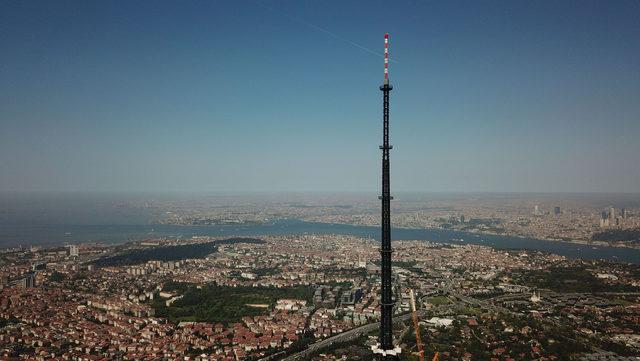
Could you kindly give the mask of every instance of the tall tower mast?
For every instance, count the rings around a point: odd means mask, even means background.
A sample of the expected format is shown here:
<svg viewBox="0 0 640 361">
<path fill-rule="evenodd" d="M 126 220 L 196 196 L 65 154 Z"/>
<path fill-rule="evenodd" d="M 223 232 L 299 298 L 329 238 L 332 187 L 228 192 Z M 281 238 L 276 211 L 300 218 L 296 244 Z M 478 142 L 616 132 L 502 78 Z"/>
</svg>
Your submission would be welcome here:
<svg viewBox="0 0 640 361">
<path fill-rule="evenodd" d="M 392 332 L 392 320 L 394 304 L 392 292 L 392 273 L 391 258 L 392 254 L 391 241 L 390 203 L 392 198 L 390 192 L 390 151 L 392 147 L 389 143 L 389 92 L 394 88 L 389 84 L 388 67 L 389 62 L 388 53 L 389 36 L 387 32 L 384 37 L 384 82 L 380 89 L 383 93 L 383 145 L 379 147 L 383 151 L 382 158 L 382 193 L 380 197 L 381 201 L 381 246 L 380 250 L 381 256 L 381 323 L 380 328 L 379 341 L 377 345 L 372 347 L 373 352 L 380 355 L 380 359 L 384 361 L 397 360 L 397 356 L 401 351 L 399 347 L 393 345 Z"/>
</svg>

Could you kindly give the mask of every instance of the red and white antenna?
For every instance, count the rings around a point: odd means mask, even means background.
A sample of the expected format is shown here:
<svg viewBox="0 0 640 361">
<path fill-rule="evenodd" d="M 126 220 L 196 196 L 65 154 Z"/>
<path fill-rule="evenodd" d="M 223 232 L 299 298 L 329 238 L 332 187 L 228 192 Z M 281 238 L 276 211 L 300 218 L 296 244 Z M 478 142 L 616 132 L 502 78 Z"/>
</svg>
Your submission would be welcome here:
<svg viewBox="0 0 640 361">
<path fill-rule="evenodd" d="M 385 32 L 384 39 L 384 84 L 387 85 L 389 84 L 388 73 L 388 67 L 389 61 L 388 54 L 388 50 L 389 34 Z"/>
</svg>

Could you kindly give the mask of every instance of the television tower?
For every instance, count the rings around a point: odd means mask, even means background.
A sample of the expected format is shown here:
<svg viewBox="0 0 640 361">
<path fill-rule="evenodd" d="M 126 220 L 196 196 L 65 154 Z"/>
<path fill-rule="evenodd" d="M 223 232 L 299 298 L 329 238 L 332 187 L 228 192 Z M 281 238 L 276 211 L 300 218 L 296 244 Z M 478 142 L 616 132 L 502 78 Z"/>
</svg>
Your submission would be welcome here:
<svg viewBox="0 0 640 361">
<path fill-rule="evenodd" d="M 392 331 L 392 320 L 394 304 L 392 292 L 392 276 L 391 257 L 392 253 L 391 240 L 390 202 L 392 198 L 390 192 L 390 151 L 393 147 L 389 145 L 389 92 L 394 88 L 389 84 L 388 69 L 388 49 L 389 35 L 385 32 L 384 39 L 384 82 L 380 89 L 383 93 L 383 145 L 379 147 L 383 151 L 382 158 L 382 193 L 380 197 L 381 203 L 381 246 L 380 250 L 381 256 L 381 319 L 379 339 L 378 344 L 372 347 L 373 352 L 380 355 L 380 360 L 385 361 L 397 360 L 401 350 L 398 346 L 393 346 Z"/>
</svg>

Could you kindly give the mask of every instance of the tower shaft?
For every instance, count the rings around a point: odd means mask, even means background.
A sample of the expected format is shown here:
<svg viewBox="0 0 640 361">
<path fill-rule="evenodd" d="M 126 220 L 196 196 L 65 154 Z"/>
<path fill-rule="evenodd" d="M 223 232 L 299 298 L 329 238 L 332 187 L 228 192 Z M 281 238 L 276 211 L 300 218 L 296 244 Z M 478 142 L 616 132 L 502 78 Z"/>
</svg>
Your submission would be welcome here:
<svg viewBox="0 0 640 361">
<path fill-rule="evenodd" d="M 392 340 L 392 324 L 393 306 L 391 257 L 392 257 L 391 240 L 390 203 L 391 203 L 390 184 L 390 151 L 391 147 L 389 144 L 389 93 L 392 87 L 386 84 L 381 87 L 383 94 L 383 122 L 382 171 L 381 217 L 381 246 L 380 250 L 381 256 L 381 314 L 380 343 L 383 350 L 393 349 Z"/>
<path fill-rule="evenodd" d="M 397 360 L 397 356 L 400 352 L 399 348 L 393 345 L 392 322 L 394 303 L 392 285 L 392 260 L 390 206 L 392 197 L 390 190 L 390 151 L 392 147 L 389 143 L 389 94 L 393 87 L 389 84 L 388 71 L 388 34 L 385 34 L 385 53 L 384 82 L 380 89 L 383 93 L 383 145 L 379 147 L 382 151 L 382 192 L 380 197 L 381 201 L 381 246 L 380 250 L 381 256 L 381 322 L 378 346 L 374 348 L 374 352 L 380 354 L 380 359 L 384 361 L 393 360 Z"/>
</svg>

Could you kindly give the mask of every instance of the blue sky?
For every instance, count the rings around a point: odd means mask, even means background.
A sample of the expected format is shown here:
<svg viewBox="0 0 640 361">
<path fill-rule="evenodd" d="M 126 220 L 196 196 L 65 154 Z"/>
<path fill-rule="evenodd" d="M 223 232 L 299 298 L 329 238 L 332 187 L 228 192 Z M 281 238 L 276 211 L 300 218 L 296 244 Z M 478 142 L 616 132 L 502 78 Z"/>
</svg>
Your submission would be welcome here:
<svg viewBox="0 0 640 361">
<path fill-rule="evenodd" d="M 640 192 L 640 1 L 387 1 L 251 1 L 122 1 L 0 1 L 0 190 L 375 191 L 379 188 L 380 164 L 382 58 L 362 48 L 382 54 L 383 32 L 390 32 L 392 62 L 389 75 L 395 88 L 391 95 L 392 189 L 402 191 L 531 191 Z"/>
</svg>

